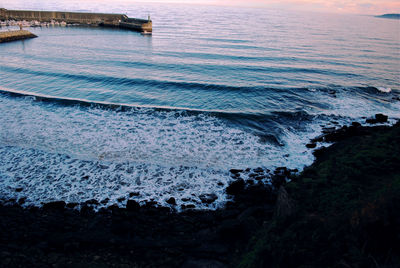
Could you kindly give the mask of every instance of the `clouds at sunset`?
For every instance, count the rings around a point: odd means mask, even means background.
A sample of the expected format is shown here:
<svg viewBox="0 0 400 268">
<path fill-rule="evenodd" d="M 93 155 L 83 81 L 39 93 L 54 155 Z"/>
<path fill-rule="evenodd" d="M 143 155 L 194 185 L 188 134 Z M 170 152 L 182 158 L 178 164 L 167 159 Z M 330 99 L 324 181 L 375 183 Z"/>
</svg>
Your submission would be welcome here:
<svg viewBox="0 0 400 268">
<path fill-rule="evenodd" d="M 225 5 L 272 7 L 283 7 L 291 9 L 297 9 L 315 11 L 350 13 L 369 14 L 392 13 L 400 13 L 400 1 L 384 0 L 330 0 L 280 0 L 282 1 L 274 0 L 152 0 L 155 2 L 175 2 L 184 3 Z"/>
</svg>

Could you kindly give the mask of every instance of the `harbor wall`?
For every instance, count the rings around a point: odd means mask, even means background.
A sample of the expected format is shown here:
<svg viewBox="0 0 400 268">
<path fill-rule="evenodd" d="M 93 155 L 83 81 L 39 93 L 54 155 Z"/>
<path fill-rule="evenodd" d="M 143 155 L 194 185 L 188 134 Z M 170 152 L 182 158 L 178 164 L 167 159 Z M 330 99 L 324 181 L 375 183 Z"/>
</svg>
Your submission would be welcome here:
<svg viewBox="0 0 400 268">
<path fill-rule="evenodd" d="M 7 20 L 36 20 L 41 22 L 45 22 L 53 20 L 60 21 L 64 21 L 68 23 L 100 24 L 113 25 L 118 26 L 120 22 L 127 18 L 127 16 L 122 14 L 114 14 L 92 13 L 69 12 L 47 11 L 39 11 L 17 10 L 12 10 L 0 9 L 0 19 Z"/>
<path fill-rule="evenodd" d="M 37 37 L 37 36 L 28 31 L 24 30 L 19 30 L 15 31 L 12 31 L 0 32 L 0 43 L 13 41 L 20 40 Z"/>
</svg>

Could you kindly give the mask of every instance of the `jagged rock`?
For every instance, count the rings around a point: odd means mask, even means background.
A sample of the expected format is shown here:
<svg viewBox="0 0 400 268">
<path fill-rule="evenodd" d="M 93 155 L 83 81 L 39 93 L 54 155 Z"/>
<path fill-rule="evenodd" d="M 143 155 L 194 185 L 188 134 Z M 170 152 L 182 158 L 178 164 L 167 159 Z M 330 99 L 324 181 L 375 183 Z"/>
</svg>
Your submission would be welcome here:
<svg viewBox="0 0 400 268">
<path fill-rule="evenodd" d="M 43 209 L 47 210 L 52 209 L 57 210 L 61 210 L 65 208 L 66 204 L 64 201 L 55 201 L 53 202 L 46 203 L 43 205 Z"/>
<path fill-rule="evenodd" d="M 241 172 L 243 172 L 243 170 L 241 169 L 230 169 L 230 172 L 233 174 L 237 174 Z"/>
<path fill-rule="evenodd" d="M 278 191 L 278 195 L 276 205 L 275 216 L 279 218 L 286 218 L 294 214 L 295 212 L 295 206 L 294 202 L 289 196 L 284 186 L 280 186 L 279 190 Z"/>
<path fill-rule="evenodd" d="M 377 114 L 376 113 L 375 118 L 370 118 L 366 119 L 366 123 L 372 124 L 383 123 L 387 122 L 388 120 L 388 116 L 386 115 L 381 114 Z"/>
<path fill-rule="evenodd" d="M 203 194 L 199 196 L 199 197 L 203 204 L 204 203 L 209 204 L 213 203 L 217 198 L 218 200 L 218 196 L 216 194 L 212 193 L 213 194 Z"/>
<path fill-rule="evenodd" d="M 170 204 L 171 205 L 176 205 L 176 201 L 174 197 L 170 197 L 167 201 L 166 199 L 166 203 Z"/>
<path fill-rule="evenodd" d="M 131 192 L 130 194 L 129 192 L 129 197 L 139 196 L 141 194 L 138 192 Z"/>
<path fill-rule="evenodd" d="M 98 205 L 99 203 L 97 200 L 93 199 L 89 200 L 88 200 L 84 203 L 87 205 Z"/>
<path fill-rule="evenodd" d="M 193 204 L 188 204 L 186 205 L 185 204 L 181 205 L 181 208 L 184 209 L 194 209 L 195 207 L 195 205 Z"/>
<path fill-rule="evenodd" d="M 316 148 L 317 144 L 316 146 L 316 143 L 309 143 L 305 145 L 307 146 L 306 147 L 310 149 L 315 148 Z"/>
<path fill-rule="evenodd" d="M 231 183 L 226 189 L 227 194 L 232 195 L 238 194 L 239 193 L 243 191 L 245 186 L 245 183 L 243 179 L 239 179 Z"/>
<path fill-rule="evenodd" d="M 128 200 L 126 205 L 126 209 L 132 211 L 138 210 L 140 208 L 140 204 L 134 200 Z"/>
</svg>

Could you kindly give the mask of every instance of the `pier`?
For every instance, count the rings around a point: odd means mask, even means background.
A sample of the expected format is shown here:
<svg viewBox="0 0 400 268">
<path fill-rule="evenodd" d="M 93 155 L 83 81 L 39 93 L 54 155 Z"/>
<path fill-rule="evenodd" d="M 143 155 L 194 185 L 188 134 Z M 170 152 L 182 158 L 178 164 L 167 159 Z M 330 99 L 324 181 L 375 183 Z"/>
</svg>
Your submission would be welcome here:
<svg viewBox="0 0 400 268">
<path fill-rule="evenodd" d="M 115 27 L 128 29 L 141 32 L 152 33 L 152 22 L 149 16 L 148 20 L 144 19 L 130 18 L 124 14 L 93 13 L 70 12 L 48 11 L 11 10 L 0 8 L 0 20 L 30 21 L 47 22 L 55 21 L 60 23 L 85 25 L 109 27 Z"/>
<path fill-rule="evenodd" d="M 24 30 L 15 30 L 17 31 L 12 31 L 0 32 L 0 43 L 26 39 L 33 38 L 37 37 L 37 36 L 28 31 Z"/>
</svg>

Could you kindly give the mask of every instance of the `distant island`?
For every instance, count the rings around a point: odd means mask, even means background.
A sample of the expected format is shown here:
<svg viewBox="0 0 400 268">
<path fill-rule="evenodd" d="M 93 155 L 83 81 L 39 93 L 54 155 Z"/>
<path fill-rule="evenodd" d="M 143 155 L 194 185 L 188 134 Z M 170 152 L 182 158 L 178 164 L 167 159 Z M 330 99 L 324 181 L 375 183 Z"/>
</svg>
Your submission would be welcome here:
<svg viewBox="0 0 400 268">
<path fill-rule="evenodd" d="M 400 14 L 392 13 L 394 14 L 385 14 L 376 16 L 374 17 L 380 18 L 395 19 L 400 19 Z"/>
</svg>

